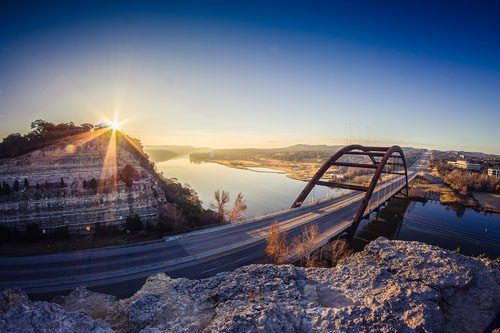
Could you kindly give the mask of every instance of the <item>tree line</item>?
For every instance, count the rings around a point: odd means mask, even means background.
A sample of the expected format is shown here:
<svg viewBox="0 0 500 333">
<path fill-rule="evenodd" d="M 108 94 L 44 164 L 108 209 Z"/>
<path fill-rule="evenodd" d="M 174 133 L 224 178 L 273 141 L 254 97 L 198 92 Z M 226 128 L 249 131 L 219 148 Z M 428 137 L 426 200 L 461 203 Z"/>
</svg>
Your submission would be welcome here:
<svg viewBox="0 0 500 333">
<path fill-rule="evenodd" d="M 486 174 L 482 173 L 476 173 L 468 171 L 454 170 L 444 176 L 444 182 L 453 189 L 460 192 L 461 194 L 465 195 L 473 191 L 477 192 L 481 192 L 500 193 L 500 177 L 492 177 Z"/>
<path fill-rule="evenodd" d="M 76 125 L 72 122 L 66 123 L 54 124 L 41 119 L 39 119 L 31 123 L 31 131 L 24 135 L 17 133 L 11 134 L 4 138 L 0 145 L 0 159 L 5 158 L 12 158 L 44 147 L 60 139 L 87 132 L 90 132 L 94 127 L 94 125 L 86 123 L 80 125 Z"/>
<path fill-rule="evenodd" d="M 436 168 L 439 174 L 443 179 L 444 182 L 453 189 L 460 192 L 461 194 L 466 195 L 472 192 L 481 192 L 500 193 L 500 177 L 490 176 L 481 172 L 473 172 L 465 170 L 456 169 L 449 165 L 446 161 L 435 159 L 431 161 L 431 166 Z"/>
</svg>

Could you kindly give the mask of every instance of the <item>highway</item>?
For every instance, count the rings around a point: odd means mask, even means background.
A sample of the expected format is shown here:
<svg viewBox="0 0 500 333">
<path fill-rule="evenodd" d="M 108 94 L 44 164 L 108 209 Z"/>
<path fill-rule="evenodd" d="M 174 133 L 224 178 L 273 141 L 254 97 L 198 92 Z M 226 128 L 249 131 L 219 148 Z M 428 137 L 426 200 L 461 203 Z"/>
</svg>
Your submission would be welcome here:
<svg viewBox="0 0 500 333">
<path fill-rule="evenodd" d="M 289 242 L 299 234 L 305 225 L 317 224 L 320 230 L 320 240 L 318 246 L 325 244 L 328 240 L 349 228 L 365 192 L 351 192 L 340 197 L 329 199 L 306 206 L 283 211 L 259 218 L 235 224 L 225 225 L 178 235 L 144 243 L 30 257 L 0 257 L 0 289 L 20 287 L 36 299 L 47 299 L 55 295 L 67 293 L 74 288 L 84 285 L 94 290 L 122 297 L 128 297 L 141 287 L 148 275 L 160 272 L 164 272 L 173 277 L 202 278 L 224 271 L 232 270 L 243 265 L 265 261 L 265 239 L 272 222 L 280 223 L 281 228 L 286 229 Z M 404 185 L 404 176 L 393 176 L 377 186 L 366 214 L 396 194 Z M 409 182 L 421 171 L 424 163 L 422 159 L 408 169 Z"/>
</svg>

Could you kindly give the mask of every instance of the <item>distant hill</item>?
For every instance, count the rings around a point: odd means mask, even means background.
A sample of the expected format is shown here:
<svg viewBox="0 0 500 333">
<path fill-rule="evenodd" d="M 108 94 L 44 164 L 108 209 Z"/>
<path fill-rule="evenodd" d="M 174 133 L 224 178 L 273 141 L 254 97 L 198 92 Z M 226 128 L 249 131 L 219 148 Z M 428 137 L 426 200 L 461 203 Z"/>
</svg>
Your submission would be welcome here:
<svg viewBox="0 0 500 333">
<path fill-rule="evenodd" d="M 224 149 L 215 149 L 207 151 L 196 152 L 190 153 L 190 159 L 194 161 L 204 161 L 216 159 L 219 160 L 249 160 L 263 158 L 290 161 L 302 161 L 310 159 L 327 158 L 340 149 L 343 146 L 314 145 L 299 144 L 290 146 L 278 148 L 246 148 Z"/>
<path fill-rule="evenodd" d="M 149 145 L 144 148 L 145 152 L 150 156 L 151 160 L 155 162 L 159 162 L 166 161 L 175 157 L 184 155 L 188 155 L 194 152 L 207 152 L 212 150 L 211 148 L 203 147 L 196 147 L 184 145 L 181 146 L 177 145 Z"/>
</svg>

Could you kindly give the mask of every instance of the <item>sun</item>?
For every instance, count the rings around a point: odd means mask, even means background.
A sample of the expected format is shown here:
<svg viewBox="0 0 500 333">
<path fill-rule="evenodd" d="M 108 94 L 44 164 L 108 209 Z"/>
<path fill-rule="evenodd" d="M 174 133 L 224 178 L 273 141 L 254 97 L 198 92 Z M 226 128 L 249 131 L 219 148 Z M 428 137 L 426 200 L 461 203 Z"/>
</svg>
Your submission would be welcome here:
<svg viewBox="0 0 500 333">
<path fill-rule="evenodd" d="M 120 123 L 117 121 L 111 121 L 109 124 L 109 125 L 112 129 L 116 131 L 116 130 L 120 130 L 121 129 L 120 127 Z"/>
</svg>

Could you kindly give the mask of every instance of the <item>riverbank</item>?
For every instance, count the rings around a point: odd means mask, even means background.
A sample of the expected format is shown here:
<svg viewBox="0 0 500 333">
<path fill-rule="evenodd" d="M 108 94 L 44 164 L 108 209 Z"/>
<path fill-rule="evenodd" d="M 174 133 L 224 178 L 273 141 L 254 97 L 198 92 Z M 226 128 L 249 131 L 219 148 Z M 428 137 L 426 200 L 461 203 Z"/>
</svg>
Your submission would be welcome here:
<svg viewBox="0 0 500 333">
<path fill-rule="evenodd" d="M 461 205 L 465 207 L 474 208 L 480 208 L 480 204 L 470 196 L 464 196 L 457 193 L 451 189 L 447 185 L 441 184 L 420 184 L 416 185 L 412 185 L 409 192 L 409 198 L 417 201 L 428 200 L 434 200 L 439 202 L 444 205 Z"/>
<path fill-rule="evenodd" d="M 275 170 L 280 173 L 284 173 L 288 178 L 308 182 L 321 166 L 323 162 L 299 162 L 301 163 L 276 160 L 259 159 L 258 161 L 244 160 L 220 160 L 212 159 L 202 163 L 214 163 L 228 167 L 233 168 L 247 170 L 257 172 L 263 172 L 255 169 L 256 168 L 262 168 Z"/>
<path fill-rule="evenodd" d="M 452 189 L 441 180 L 435 173 L 431 174 L 427 173 L 428 174 L 419 175 L 415 181 L 411 185 L 409 193 L 410 198 L 417 201 L 432 200 L 438 201 L 444 205 L 456 205 L 494 213 L 500 213 L 500 194 L 480 192 L 474 192 L 464 195 Z"/>
<path fill-rule="evenodd" d="M 139 291 L 129 298 L 119 300 L 112 296 L 78 288 L 67 296 L 57 297 L 51 302 L 30 301 L 20 290 L 8 290 L 0 293 L 0 331 L 56 331 L 59 326 L 69 331 L 134 332 L 141 331 L 174 331 L 178 332 L 209 331 L 260 332 L 292 332 L 301 331 L 316 332 L 346 330 L 375 331 L 483 332 L 495 317 L 500 306 L 500 269 L 498 261 L 472 258 L 418 242 L 392 241 L 379 237 L 362 251 L 346 258 L 333 268 L 304 268 L 287 265 L 249 265 L 202 280 L 173 279 L 162 273 L 150 277 Z"/>
<path fill-rule="evenodd" d="M 473 197 L 477 200 L 483 209 L 483 210 L 487 212 L 500 213 L 500 194 L 486 193 L 472 193 Z"/>
</svg>

